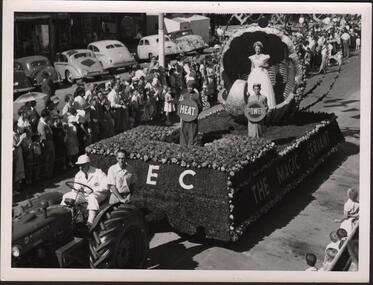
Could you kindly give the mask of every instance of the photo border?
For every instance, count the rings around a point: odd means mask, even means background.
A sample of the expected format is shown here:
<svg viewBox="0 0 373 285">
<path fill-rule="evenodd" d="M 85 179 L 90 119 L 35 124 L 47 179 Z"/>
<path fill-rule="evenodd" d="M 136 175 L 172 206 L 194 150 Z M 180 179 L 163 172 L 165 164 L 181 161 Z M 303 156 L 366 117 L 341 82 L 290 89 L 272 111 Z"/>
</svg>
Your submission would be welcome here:
<svg viewBox="0 0 373 285">
<path fill-rule="evenodd" d="M 2 87 L 2 163 L 1 190 L 1 280 L 12 281 L 133 281 L 174 282 L 178 281 L 219 282 L 334 282 L 342 283 L 349 282 L 365 282 L 369 280 L 370 226 L 370 184 L 371 132 L 371 65 L 363 63 L 371 63 L 372 32 L 371 3 L 346 2 L 342 3 L 330 2 L 324 3 L 297 2 L 293 3 L 285 2 L 174 2 L 122 1 L 75 1 L 5 0 L 3 4 Z M 152 13 L 191 13 L 195 12 L 202 13 L 323 13 L 362 14 L 361 78 L 360 101 L 361 106 L 360 131 L 359 187 L 364 199 L 360 199 L 359 272 L 322 272 L 286 271 L 254 271 L 232 270 L 127 270 L 109 269 L 105 270 L 89 269 L 38 269 L 11 268 L 11 237 L 12 173 L 10 165 L 12 158 L 11 148 L 12 144 L 12 116 L 13 102 L 3 94 L 13 94 L 13 56 L 14 12 L 98 12 L 102 13 L 111 12 L 120 12 L 120 8 L 123 12 Z"/>
</svg>

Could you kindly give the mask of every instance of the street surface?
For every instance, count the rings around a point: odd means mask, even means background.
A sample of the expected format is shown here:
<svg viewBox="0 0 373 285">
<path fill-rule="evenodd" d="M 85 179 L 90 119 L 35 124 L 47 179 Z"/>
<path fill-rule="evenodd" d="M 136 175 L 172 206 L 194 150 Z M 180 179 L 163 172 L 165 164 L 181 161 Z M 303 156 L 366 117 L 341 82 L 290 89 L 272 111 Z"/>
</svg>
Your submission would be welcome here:
<svg viewBox="0 0 373 285">
<path fill-rule="evenodd" d="M 329 233 L 338 228 L 339 224 L 335 223 L 334 219 L 343 217 L 343 205 L 346 200 L 346 192 L 348 187 L 359 187 L 360 106 L 360 56 L 354 54 L 343 66 L 338 78 L 334 78 L 338 75 L 336 67 L 331 67 L 329 73 L 325 75 L 315 75 L 307 81 L 307 90 L 311 89 L 320 78 L 324 81 L 302 102 L 302 106 L 306 106 L 327 92 L 331 84 L 335 82 L 332 88 L 323 101 L 313 106 L 310 110 L 317 111 L 334 112 L 338 117 L 338 123 L 346 139 L 338 152 L 334 154 L 296 189 L 288 195 L 266 215 L 249 228 L 248 232 L 236 244 L 227 244 L 209 241 L 203 244 L 195 243 L 182 238 L 167 227 L 159 228 L 160 233 L 155 234 L 150 243 L 150 252 L 146 267 L 154 269 L 196 269 L 233 270 L 304 270 L 307 266 L 305 262 L 305 252 L 313 252 L 318 258 L 317 266 L 321 266 L 324 255 L 325 246 L 329 243 Z M 55 191 L 67 192 L 67 187 L 63 184 L 68 180 L 72 180 L 76 170 L 72 170 L 52 180 L 42 182 L 27 189 L 14 202 L 18 202 L 36 193 Z M 57 91 L 58 96 L 73 92 L 71 86 Z"/>
</svg>

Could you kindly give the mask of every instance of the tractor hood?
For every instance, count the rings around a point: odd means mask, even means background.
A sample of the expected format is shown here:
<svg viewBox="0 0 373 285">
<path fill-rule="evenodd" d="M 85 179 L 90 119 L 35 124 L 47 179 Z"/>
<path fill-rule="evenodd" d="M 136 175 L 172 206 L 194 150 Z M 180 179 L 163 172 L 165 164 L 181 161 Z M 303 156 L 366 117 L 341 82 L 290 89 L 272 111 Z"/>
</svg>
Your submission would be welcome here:
<svg viewBox="0 0 373 285">
<path fill-rule="evenodd" d="M 65 224 L 71 224 L 71 214 L 68 208 L 58 206 L 52 206 L 47 209 L 48 216 L 44 218 L 44 213 L 42 209 L 35 210 L 31 211 L 19 218 L 12 222 L 12 243 L 16 243 L 22 246 L 27 246 L 28 244 L 35 243 L 36 240 L 43 239 L 45 235 L 52 234 L 52 230 L 56 230 L 56 226 L 61 229 L 65 228 Z"/>
</svg>

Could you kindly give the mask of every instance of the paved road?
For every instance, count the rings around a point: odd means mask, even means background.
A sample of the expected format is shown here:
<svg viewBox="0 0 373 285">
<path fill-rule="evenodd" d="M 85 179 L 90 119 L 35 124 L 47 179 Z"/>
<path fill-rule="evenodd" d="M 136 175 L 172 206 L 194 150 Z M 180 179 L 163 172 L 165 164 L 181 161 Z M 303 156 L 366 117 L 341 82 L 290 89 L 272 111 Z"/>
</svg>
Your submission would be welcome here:
<svg viewBox="0 0 373 285">
<path fill-rule="evenodd" d="M 360 56 L 352 56 L 344 66 L 336 80 L 337 71 L 332 71 L 325 76 L 317 75 L 308 80 L 308 90 L 320 79 L 324 80 L 305 100 L 303 106 L 308 105 L 327 92 L 330 86 L 334 82 L 333 88 L 322 102 L 312 107 L 313 111 L 322 111 L 333 112 L 338 115 L 338 121 L 346 139 L 339 152 L 335 154 L 299 187 L 249 229 L 248 233 L 236 244 L 225 244 L 210 242 L 206 244 L 199 244 L 183 239 L 166 227 L 154 236 L 150 244 L 150 254 L 147 263 L 147 268 L 160 269 L 177 269 L 252 270 L 304 270 L 305 266 L 304 257 L 305 252 L 314 252 L 318 258 L 318 265 L 320 265 L 330 231 L 334 230 L 339 226 L 332 221 L 342 216 L 347 187 L 358 187 L 359 179 L 360 95 Z M 62 183 L 72 178 L 74 173 L 71 171 L 56 180 L 46 181 L 28 191 L 30 195 L 36 191 L 67 191 Z M 16 200 L 23 199 L 23 196 Z"/>
</svg>

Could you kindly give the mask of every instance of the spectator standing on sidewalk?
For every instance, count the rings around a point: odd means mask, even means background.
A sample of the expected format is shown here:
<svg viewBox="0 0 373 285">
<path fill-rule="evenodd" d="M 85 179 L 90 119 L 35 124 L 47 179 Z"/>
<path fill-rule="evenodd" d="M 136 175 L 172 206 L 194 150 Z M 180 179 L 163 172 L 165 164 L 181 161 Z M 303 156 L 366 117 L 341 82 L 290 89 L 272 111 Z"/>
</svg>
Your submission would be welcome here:
<svg viewBox="0 0 373 285">
<path fill-rule="evenodd" d="M 48 110 L 44 109 L 41 113 L 41 118 L 39 119 L 39 123 L 37 129 L 40 136 L 41 146 L 42 147 L 43 159 L 44 173 L 47 178 L 51 178 L 53 174 L 54 169 L 55 157 L 55 150 L 53 138 L 53 134 L 52 130 L 50 126 L 50 122 L 51 118 Z"/>
<path fill-rule="evenodd" d="M 41 85 L 41 92 L 47 94 L 48 96 L 48 100 L 53 96 L 55 95 L 55 87 L 53 82 L 51 78 L 49 73 L 44 71 L 42 75 L 43 75 L 43 79 Z"/>
<path fill-rule="evenodd" d="M 359 210 L 358 193 L 355 189 L 349 188 L 347 191 L 347 195 L 348 199 L 344 205 L 344 217 L 341 219 L 336 219 L 335 222 L 340 223 L 341 223 L 340 228 L 345 229 L 348 235 L 350 235 L 357 222 L 359 218 Z"/>
<path fill-rule="evenodd" d="M 22 182 L 25 178 L 25 171 L 23 154 L 21 145 L 26 136 L 26 134 L 21 132 L 17 125 L 17 121 L 14 121 L 13 126 L 13 174 L 14 190 L 15 190 L 14 194 L 18 194 L 20 192 L 18 192 L 21 188 L 21 184 Z"/>
<path fill-rule="evenodd" d="M 66 134 L 64 139 L 66 150 L 68 167 L 72 168 L 74 166 L 73 164 L 79 152 L 79 144 L 77 128 L 76 121 L 76 116 L 75 118 L 76 110 L 75 112 L 73 108 L 67 118 L 67 123 L 65 127 Z"/>
<path fill-rule="evenodd" d="M 341 36 L 343 51 L 343 56 L 347 58 L 349 58 L 350 39 L 350 36 L 346 29 L 345 29 L 342 35 Z"/>
<path fill-rule="evenodd" d="M 123 131 L 122 109 L 126 108 L 126 106 L 121 104 L 120 97 L 118 93 L 118 86 L 119 85 L 115 84 L 112 89 L 109 93 L 107 97 L 110 103 L 111 111 L 112 118 L 114 119 L 114 126 L 115 134 L 117 134 Z"/>
<path fill-rule="evenodd" d="M 359 36 L 357 36 L 356 41 L 356 51 L 359 51 L 360 49 L 361 44 L 361 40 Z"/>
<path fill-rule="evenodd" d="M 60 172 L 66 169 L 66 150 L 64 140 L 65 140 L 66 132 L 64 128 L 63 127 L 60 117 L 57 116 L 53 118 L 53 124 L 52 128 L 54 144 L 55 148 L 55 170 L 56 172 Z"/>
</svg>

